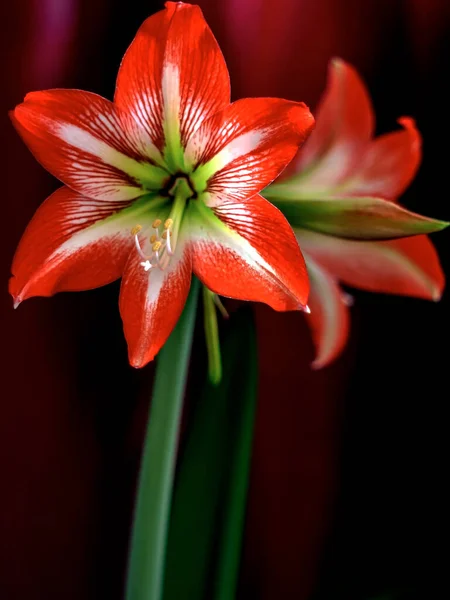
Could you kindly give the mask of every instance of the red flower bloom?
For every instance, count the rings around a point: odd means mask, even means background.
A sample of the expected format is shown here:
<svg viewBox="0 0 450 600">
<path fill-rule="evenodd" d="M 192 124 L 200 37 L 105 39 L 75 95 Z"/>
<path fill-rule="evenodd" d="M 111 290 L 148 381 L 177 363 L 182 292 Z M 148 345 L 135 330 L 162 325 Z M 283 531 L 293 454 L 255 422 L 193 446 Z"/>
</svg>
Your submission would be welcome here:
<svg viewBox="0 0 450 600">
<path fill-rule="evenodd" d="M 39 162 L 65 184 L 44 202 L 26 230 L 13 261 L 10 289 L 16 304 L 31 296 L 48 296 L 63 290 L 83 290 L 102 286 L 122 276 L 120 308 L 132 366 L 140 367 L 152 360 L 170 334 L 185 304 L 193 271 L 210 290 L 222 295 L 267 303 L 277 311 L 305 308 L 308 292 L 308 280 L 304 262 L 292 230 L 281 212 L 257 194 L 279 174 L 294 155 L 314 123 L 305 104 L 270 98 L 240 100 L 230 105 L 229 76 L 222 54 L 198 7 L 169 1 L 165 9 L 144 21 L 121 64 L 113 103 L 94 94 L 76 90 L 54 90 L 32 93 L 12 112 L 13 123 Z"/>
<path fill-rule="evenodd" d="M 345 345 L 349 329 L 348 305 L 351 298 L 340 289 L 338 282 L 366 290 L 406 295 L 438 300 L 443 290 L 444 278 L 437 255 L 431 243 L 425 235 L 412 238 L 408 236 L 433 232 L 445 228 L 448 223 L 427 218 L 408 211 L 395 202 L 412 180 L 421 161 L 421 138 L 412 119 L 404 118 L 398 120 L 404 129 L 373 139 L 374 116 L 370 98 L 364 85 L 352 67 L 340 60 L 334 60 L 330 67 L 328 87 L 318 109 L 317 126 L 281 181 L 271 185 L 262 193 L 280 208 L 293 226 L 305 257 L 311 282 L 310 313 L 308 317 L 318 354 L 313 364 L 317 368 L 323 367 L 337 357 Z"/>
</svg>

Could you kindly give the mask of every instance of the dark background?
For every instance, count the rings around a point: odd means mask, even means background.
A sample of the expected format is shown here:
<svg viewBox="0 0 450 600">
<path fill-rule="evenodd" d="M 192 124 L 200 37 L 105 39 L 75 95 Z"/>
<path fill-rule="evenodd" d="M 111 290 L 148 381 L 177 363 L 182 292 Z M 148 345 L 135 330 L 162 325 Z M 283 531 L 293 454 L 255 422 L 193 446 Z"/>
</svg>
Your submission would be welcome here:
<svg viewBox="0 0 450 600">
<path fill-rule="evenodd" d="M 22 0 L 1 5 L 1 124 L 3 207 L 1 246 L 2 417 L 0 421 L 1 467 L 0 521 L 1 525 L 0 596 L 1 600 L 121 599 L 130 511 L 153 370 L 152 365 L 139 372 L 129 368 L 117 304 L 118 284 L 80 294 L 62 294 L 51 299 L 31 299 L 14 312 L 6 289 L 11 261 L 18 240 L 33 212 L 58 183 L 37 164 L 14 131 L 5 114 L 30 90 L 51 87 L 77 87 L 112 97 L 118 64 L 138 25 L 163 2 L 128 0 Z M 448 476 L 447 392 L 449 321 L 449 293 L 438 304 L 357 292 L 349 347 L 337 363 L 320 372 L 309 371 L 312 348 L 305 322 L 299 314 L 276 314 L 266 307 L 256 306 L 260 360 L 260 391 L 239 597 L 261 599 L 366 600 L 385 593 L 388 598 L 443 598 L 448 592 L 446 548 L 448 533 L 446 480 Z M 314 107 L 324 87 L 328 60 L 336 54 L 358 67 L 373 96 L 380 133 L 394 129 L 397 116 L 414 115 L 424 138 L 424 164 L 403 201 L 413 210 L 450 221 L 448 177 L 450 34 L 450 13 L 448 1 L 265 0 L 217 2 L 199 1 L 229 63 L 234 97 L 276 95 L 305 101 Z M 450 272 L 449 234 L 434 236 L 445 272 Z"/>
</svg>

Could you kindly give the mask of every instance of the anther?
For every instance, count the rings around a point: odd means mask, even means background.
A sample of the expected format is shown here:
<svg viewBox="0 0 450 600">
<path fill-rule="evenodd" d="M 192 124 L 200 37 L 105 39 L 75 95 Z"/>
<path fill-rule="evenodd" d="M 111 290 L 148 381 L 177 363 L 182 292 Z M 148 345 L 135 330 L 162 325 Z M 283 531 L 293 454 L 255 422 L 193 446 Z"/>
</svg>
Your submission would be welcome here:
<svg viewBox="0 0 450 600">
<path fill-rule="evenodd" d="M 167 230 L 173 225 L 173 219 L 169 218 L 165 221 L 164 225 L 164 229 Z"/>
<path fill-rule="evenodd" d="M 154 235 L 151 235 L 149 239 L 151 244 L 155 243 L 157 240 L 157 239 L 156 235 L 152 234 Z"/>
<path fill-rule="evenodd" d="M 142 229 L 142 226 L 138 224 L 136 226 L 131 229 L 131 234 L 134 236 L 138 234 Z"/>
<path fill-rule="evenodd" d="M 168 237 L 168 233 L 171 237 L 173 234 L 173 233 L 171 230 L 170 232 L 166 230 L 162 233 L 162 237 L 165 241 Z"/>
<path fill-rule="evenodd" d="M 155 241 L 152 246 L 152 251 L 154 252 L 158 252 L 160 249 L 162 245 L 163 244 L 159 241 Z"/>
<path fill-rule="evenodd" d="M 159 228 L 162 222 L 161 219 L 155 219 L 153 222 L 152 227 L 156 229 Z"/>
</svg>

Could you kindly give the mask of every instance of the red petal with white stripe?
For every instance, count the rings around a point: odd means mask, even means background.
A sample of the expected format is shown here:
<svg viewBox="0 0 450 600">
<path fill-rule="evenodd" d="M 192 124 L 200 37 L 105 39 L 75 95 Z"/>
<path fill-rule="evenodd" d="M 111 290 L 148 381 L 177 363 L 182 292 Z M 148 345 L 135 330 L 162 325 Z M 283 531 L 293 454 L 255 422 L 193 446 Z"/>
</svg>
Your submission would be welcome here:
<svg viewBox="0 0 450 600">
<path fill-rule="evenodd" d="M 137 127 L 126 115 L 119 115 L 119 110 L 109 101 L 95 94 L 77 90 L 64 90 L 60 89 L 29 93 L 25 99 L 10 115 L 18 131 L 39 162 L 66 185 L 84 196 L 107 200 L 128 200 L 140 196 L 146 189 L 159 189 L 167 174 L 161 169 L 153 165 Z M 124 123 L 129 123 L 125 134 Z"/>
<path fill-rule="evenodd" d="M 380 136 L 371 142 L 362 158 L 362 162 L 357 171 L 345 187 L 345 193 L 378 196 L 393 200 L 399 197 L 409 185 L 416 174 L 422 158 L 422 142 L 420 134 L 416 127 L 413 119 L 404 116 L 398 121 L 405 129 Z"/>
<path fill-rule="evenodd" d="M 340 59 L 333 59 L 329 67 L 327 87 L 316 113 L 317 125 L 295 162 L 289 167 L 290 174 L 301 171 L 315 167 L 305 179 L 305 186 L 316 185 L 323 188 L 333 185 L 343 180 L 353 171 L 354 165 L 360 161 L 361 152 L 365 150 L 372 137 L 374 128 L 374 115 L 370 97 L 362 80 L 354 68 Z"/>
<path fill-rule="evenodd" d="M 29 224 L 20 242 L 13 261 L 9 290 L 16 304 L 32 296 L 49 296 L 61 291 L 73 291 L 84 290 L 102 286 L 115 280 L 121 276 L 124 266 L 133 244 L 130 228 L 136 223 L 136 219 L 126 211 L 115 214 L 116 209 L 120 208 L 120 203 L 93 200 L 86 198 L 64 186 L 51 195 L 40 207 Z"/>
<path fill-rule="evenodd" d="M 341 289 L 335 280 L 327 271 L 323 269 L 308 256 L 305 256 L 311 285 L 309 304 L 311 311 L 306 317 L 310 326 L 313 340 L 316 350 L 316 356 L 312 364 L 313 368 L 318 369 L 323 368 L 337 358 L 344 348 L 349 335 L 349 312 Z"/>
<path fill-rule="evenodd" d="M 147 272 L 142 267 L 140 257 L 136 254 L 131 254 L 123 275 L 120 296 L 120 311 L 123 322 L 125 335 L 128 345 L 129 360 L 131 365 L 137 368 L 143 367 L 154 358 L 166 341 L 176 324 L 181 314 L 189 292 L 192 272 L 192 263 L 189 249 L 179 238 L 176 251 L 165 270 L 154 268 Z"/>
<path fill-rule="evenodd" d="M 207 192 L 205 201 L 212 207 L 227 199 L 244 200 L 259 192 L 278 176 L 291 160 L 313 127 L 314 120 L 306 105 L 274 98 L 251 98 L 237 101 L 213 116 L 200 127 L 189 141 L 186 150 L 186 160 L 197 169 L 191 178 Z"/>
<path fill-rule="evenodd" d="M 297 238 L 305 252 L 328 271 L 333 277 L 350 286 L 375 292 L 382 292 L 438 300 L 441 296 L 444 285 L 444 275 L 436 251 L 427 236 L 423 235 L 391 241 L 363 242 L 338 238 L 305 230 L 296 230 Z"/>
<path fill-rule="evenodd" d="M 198 6 L 175 2 L 167 2 L 165 9 L 148 18 L 142 25 L 125 55 L 118 75 L 115 99 L 115 103 L 131 115 L 159 149 L 163 152 L 165 132 L 164 127 L 178 127 L 182 145 L 185 146 L 187 140 L 204 119 L 230 103 L 230 85 L 228 71 L 221 51 Z"/>
<path fill-rule="evenodd" d="M 309 289 L 309 284 L 304 261 L 292 230 L 283 215 L 271 204 L 258 195 L 241 203 L 230 201 L 213 210 L 206 208 L 194 215 L 190 215 L 189 235 L 193 248 L 193 271 L 209 289 L 223 296 L 266 303 L 276 310 L 281 311 L 302 309 L 306 306 Z"/>
</svg>

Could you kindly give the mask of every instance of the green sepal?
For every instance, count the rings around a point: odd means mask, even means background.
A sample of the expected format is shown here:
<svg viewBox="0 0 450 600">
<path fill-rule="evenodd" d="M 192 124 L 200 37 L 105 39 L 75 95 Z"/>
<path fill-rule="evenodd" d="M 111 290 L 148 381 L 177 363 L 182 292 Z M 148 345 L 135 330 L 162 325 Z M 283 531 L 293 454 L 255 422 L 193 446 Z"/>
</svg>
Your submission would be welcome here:
<svg viewBox="0 0 450 600">
<path fill-rule="evenodd" d="M 374 197 L 329 197 L 320 199 L 282 200 L 271 198 L 271 202 L 281 210 L 288 220 L 292 227 L 298 227 L 345 238 L 374 240 L 393 239 L 415 235 L 432 233 L 446 228 L 450 223 L 425 217 L 407 210 L 394 202 Z"/>
</svg>

